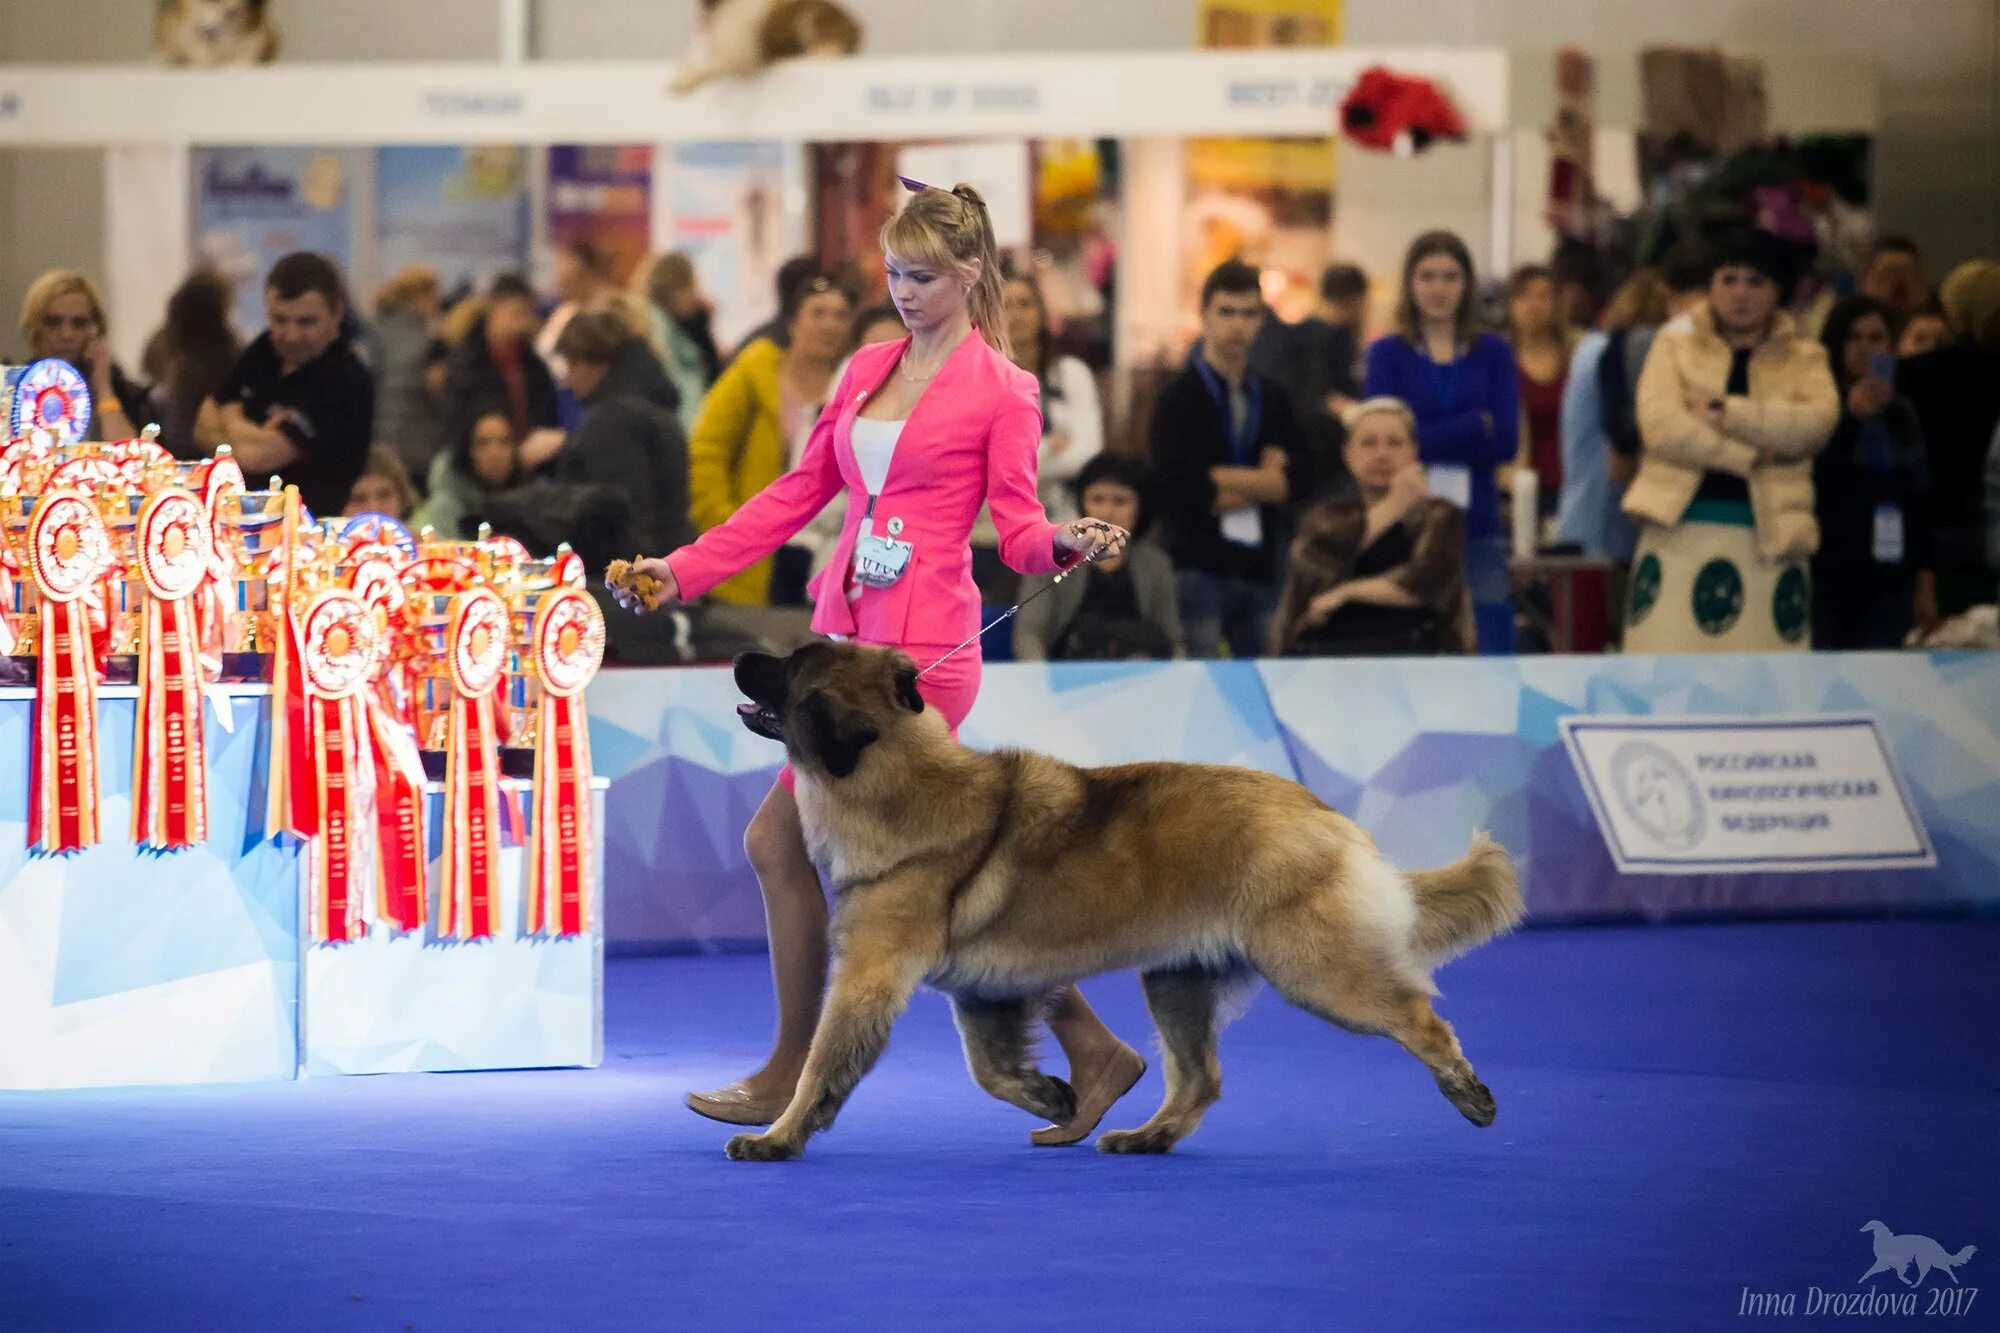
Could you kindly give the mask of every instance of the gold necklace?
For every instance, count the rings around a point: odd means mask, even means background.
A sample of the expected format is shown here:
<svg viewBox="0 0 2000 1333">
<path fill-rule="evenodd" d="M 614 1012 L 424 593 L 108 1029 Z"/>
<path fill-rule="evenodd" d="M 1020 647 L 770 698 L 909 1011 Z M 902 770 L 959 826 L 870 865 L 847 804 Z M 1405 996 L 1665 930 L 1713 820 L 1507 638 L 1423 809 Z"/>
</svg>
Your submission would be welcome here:
<svg viewBox="0 0 2000 1333">
<path fill-rule="evenodd" d="M 900 364 L 904 379 L 914 383 L 927 383 L 940 372 L 945 361 L 949 359 L 949 352 L 939 358 L 937 363 L 927 374 L 917 375 L 912 368 L 909 355 L 906 351 Z"/>
</svg>

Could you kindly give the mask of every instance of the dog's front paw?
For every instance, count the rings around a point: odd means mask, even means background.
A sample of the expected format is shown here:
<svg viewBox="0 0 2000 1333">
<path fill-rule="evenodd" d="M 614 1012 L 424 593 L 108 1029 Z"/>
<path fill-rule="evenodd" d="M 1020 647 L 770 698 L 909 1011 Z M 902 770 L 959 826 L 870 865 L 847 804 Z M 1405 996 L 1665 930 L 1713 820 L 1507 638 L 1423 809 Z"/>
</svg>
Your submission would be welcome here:
<svg viewBox="0 0 2000 1333">
<path fill-rule="evenodd" d="M 1098 1151 L 1110 1154 L 1164 1154 L 1170 1151 L 1177 1138 L 1165 1129 L 1140 1129 L 1125 1131 L 1108 1131 L 1095 1140 Z"/>
<path fill-rule="evenodd" d="M 1029 1082 L 1025 1090 L 1032 1111 L 1057 1125 L 1065 1124 L 1076 1116 L 1078 1100 L 1075 1091 L 1065 1080 L 1052 1076 L 1043 1076 Z"/>
<path fill-rule="evenodd" d="M 735 1161 L 778 1161 L 795 1159 L 802 1154 L 802 1145 L 770 1134 L 743 1134 L 730 1138 L 725 1147 L 726 1156 Z"/>
</svg>

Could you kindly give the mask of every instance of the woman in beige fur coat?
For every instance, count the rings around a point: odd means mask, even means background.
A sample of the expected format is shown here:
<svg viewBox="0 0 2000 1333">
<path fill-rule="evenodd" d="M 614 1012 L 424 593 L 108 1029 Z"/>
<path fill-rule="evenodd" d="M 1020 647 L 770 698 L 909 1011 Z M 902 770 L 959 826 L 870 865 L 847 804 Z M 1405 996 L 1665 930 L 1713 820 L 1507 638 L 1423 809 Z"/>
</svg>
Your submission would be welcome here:
<svg viewBox="0 0 2000 1333">
<path fill-rule="evenodd" d="M 1824 447 L 1839 419 L 1838 393 L 1821 345 L 1800 335 L 1781 307 L 1789 258 L 1777 240 L 1757 232 L 1733 239 L 1719 249 L 1707 300 L 1663 329 L 1648 356 L 1636 395 L 1643 458 L 1622 507 L 1642 524 L 1626 611 L 1626 652 L 1772 651 L 1809 648 L 1811 596 L 1808 567 L 1819 541 L 1813 490 L 1813 457 Z"/>
</svg>

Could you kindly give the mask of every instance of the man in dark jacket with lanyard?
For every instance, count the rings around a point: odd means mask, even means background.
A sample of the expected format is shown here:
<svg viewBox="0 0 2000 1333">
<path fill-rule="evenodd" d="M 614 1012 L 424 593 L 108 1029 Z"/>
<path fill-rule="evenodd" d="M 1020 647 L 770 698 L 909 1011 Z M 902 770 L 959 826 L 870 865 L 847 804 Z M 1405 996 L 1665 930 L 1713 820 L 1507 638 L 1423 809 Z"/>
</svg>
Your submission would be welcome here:
<svg viewBox="0 0 2000 1333">
<path fill-rule="evenodd" d="M 1176 566 L 1180 610 L 1189 656 L 1214 656 L 1224 642 L 1234 658 L 1251 658 L 1263 652 L 1289 526 L 1288 504 L 1300 471 L 1292 406 L 1281 387 L 1249 370 L 1249 355 L 1265 311 L 1257 268 L 1231 260 L 1217 267 L 1204 282 L 1201 298 L 1201 337 L 1184 372 L 1160 391 L 1150 426 L 1151 456 L 1158 478 L 1166 547 Z"/>
</svg>

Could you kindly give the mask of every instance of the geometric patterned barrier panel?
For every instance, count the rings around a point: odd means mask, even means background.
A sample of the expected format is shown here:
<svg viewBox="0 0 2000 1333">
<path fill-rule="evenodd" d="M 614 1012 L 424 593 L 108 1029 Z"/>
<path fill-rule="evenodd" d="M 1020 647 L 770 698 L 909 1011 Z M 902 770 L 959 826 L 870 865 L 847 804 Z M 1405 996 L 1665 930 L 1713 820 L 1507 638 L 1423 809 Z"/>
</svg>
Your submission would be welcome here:
<svg viewBox="0 0 2000 1333">
<path fill-rule="evenodd" d="M 1416 868 L 1456 858 L 1475 829 L 1487 828 L 1520 858 L 1530 912 L 1542 921 L 1653 918 L 1690 914 L 1927 909 L 2000 903 L 2000 654 L 1878 653 L 1631 657 L 1606 656 L 1108 664 L 989 664 L 962 739 L 979 748 L 1028 747 L 1088 765 L 1160 758 L 1243 764 L 1295 777 L 1370 830 L 1394 860 Z M 764 913 L 739 840 L 780 764 L 778 747 L 743 730 L 733 712 L 740 699 L 726 667 L 606 671 L 589 693 L 595 770 L 613 780 L 607 804 L 607 939 L 612 948 L 729 949 L 761 944 Z M 1628 831 L 1653 827 L 1666 851 L 1646 871 L 1620 869 L 1565 738 L 1564 719 L 1715 719 L 1675 736 L 1670 755 L 1642 735 L 1614 750 L 1599 779 L 1599 804 Z M 1812 723 L 1830 718 L 1865 727 L 1875 767 L 1859 772 L 1835 749 L 1801 740 Z M 1843 835 L 1908 820 L 1883 836 L 1924 849 L 1885 868 L 1854 860 Z M 1715 870 L 1731 838 L 1811 869 Z"/>
<path fill-rule="evenodd" d="M 1518 857 L 1531 915 L 1545 921 L 1730 913 L 1895 910 L 2000 905 L 2000 654 L 1806 654 L 1562 657 L 1266 662 L 1259 667 L 1301 781 L 1369 829 L 1394 861 L 1417 867 L 1453 857 L 1475 829 L 1486 828 Z M 1619 743 L 1598 748 L 1587 792 L 1565 729 L 1606 729 Z M 1603 824 L 1616 835 L 1650 844 L 1621 871 Z M 1866 864 L 1871 837 L 1900 850 L 1892 869 Z M 1723 852 L 1748 864 L 1807 868 L 1716 869 Z"/>
<path fill-rule="evenodd" d="M 100 844 L 59 858 L 26 851 L 32 690 L 0 690 L 0 1088 L 15 1089 L 291 1079 L 297 1062 L 298 850 L 263 839 L 266 732 L 264 692 L 210 693 L 204 712 L 209 765 L 209 839 L 197 847 L 175 852 L 143 852 L 133 844 L 130 807 L 136 703 L 131 690 L 104 687 L 99 702 Z"/>
<path fill-rule="evenodd" d="M 509 839 L 500 852 L 497 926 L 491 938 L 464 941 L 437 934 L 443 797 L 441 784 L 428 787 L 427 826 L 431 836 L 430 907 L 424 931 L 397 935 L 378 925 L 363 939 L 339 944 L 315 944 L 307 950 L 302 1062 L 306 1076 L 493 1069 L 597 1066 L 602 1059 L 602 864 L 594 865 L 587 933 L 564 937 L 531 935 L 527 930 L 525 848 Z M 532 815 L 527 782 L 504 783 L 523 813 L 522 836 Z M 602 782 L 595 798 L 597 823 L 603 822 Z"/>
</svg>

